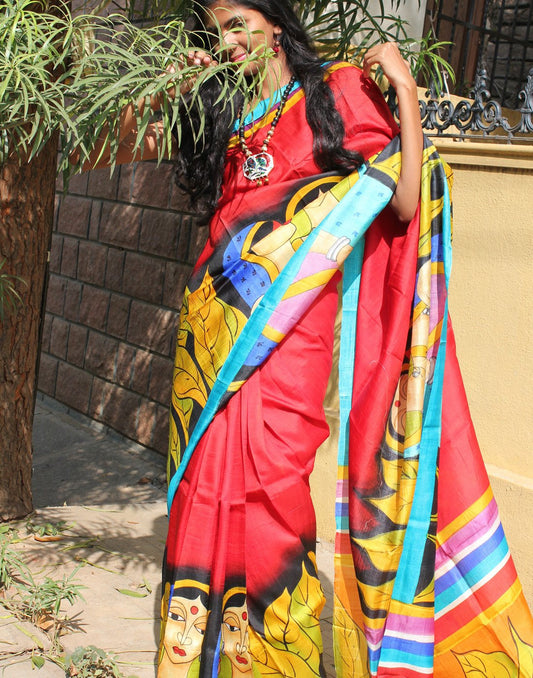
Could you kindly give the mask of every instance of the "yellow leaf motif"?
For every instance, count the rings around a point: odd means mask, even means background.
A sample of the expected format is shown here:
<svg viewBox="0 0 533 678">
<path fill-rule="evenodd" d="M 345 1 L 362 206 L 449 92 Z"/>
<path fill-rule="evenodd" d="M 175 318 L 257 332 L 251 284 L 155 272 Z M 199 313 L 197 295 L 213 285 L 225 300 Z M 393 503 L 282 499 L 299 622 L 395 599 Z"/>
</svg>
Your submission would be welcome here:
<svg viewBox="0 0 533 678">
<path fill-rule="evenodd" d="M 533 674 L 533 647 L 529 644 L 521 640 L 509 619 L 509 624 L 512 636 L 517 649 L 519 670 L 518 671 L 518 678 L 532 678 Z"/>
<path fill-rule="evenodd" d="M 399 561 L 403 544 L 403 538 L 405 529 L 398 529 L 394 531 L 379 533 L 374 536 L 358 538 L 352 536 L 352 540 L 364 550 L 367 556 L 374 567 L 382 572 L 386 572 L 393 569 L 395 564 Z M 379 503 L 375 501 L 371 503 Z"/>
<path fill-rule="evenodd" d="M 518 678 L 518 670 L 514 662 L 508 655 L 503 652 L 484 653 L 480 651 L 473 651 L 462 654 L 455 654 L 463 670 L 464 674 L 468 678 Z"/>
<path fill-rule="evenodd" d="M 366 639 L 362 630 L 357 626 L 344 607 L 339 598 L 335 595 L 333 630 L 335 665 L 337 678 L 370 678 L 368 666 L 368 651 Z"/>
<path fill-rule="evenodd" d="M 308 573 L 306 567 L 302 563 L 302 577 L 291 595 L 287 589 L 266 609 L 264 621 L 264 639 L 250 627 L 250 652 L 254 659 L 254 666 L 261 676 L 284 676 L 288 678 L 305 678 L 318 677 L 320 673 L 320 660 L 322 645 L 319 623 L 319 615 L 324 603 L 323 593 L 318 579 Z"/>
<path fill-rule="evenodd" d="M 178 466 L 185 448 L 188 444 L 189 440 L 189 431 L 190 421 L 193 409 L 193 400 L 189 398 L 178 399 L 173 396 L 172 400 L 173 410 L 179 419 L 180 431 L 179 431 L 173 416 L 170 417 L 169 452 L 174 462 L 176 469 Z M 181 440 L 178 432 L 180 432 L 183 434 L 184 445 L 182 450 Z M 171 471 L 171 467 L 169 467 L 169 474 Z"/>
<path fill-rule="evenodd" d="M 197 290 L 189 294 L 187 299 L 188 311 L 186 322 L 194 337 L 194 354 L 197 362 L 209 386 L 211 388 L 218 374 L 246 321 L 246 317 L 240 310 L 229 305 L 217 297 L 212 278 L 206 269 L 203 281 Z"/>
<path fill-rule="evenodd" d="M 196 401 L 203 407 L 207 399 L 207 391 L 200 372 L 185 347 L 177 346 L 174 366 L 173 379 L 173 388 L 172 399 L 175 406 L 177 400 L 188 399 L 192 399 Z"/>
<path fill-rule="evenodd" d="M 174 470 L 178 467 L 181 455 L 178 432 L 174 421 L 171 416 L 169 419 L 169 440 L 167 460 L 167 480 L 168 482 Z"/>
</svg>

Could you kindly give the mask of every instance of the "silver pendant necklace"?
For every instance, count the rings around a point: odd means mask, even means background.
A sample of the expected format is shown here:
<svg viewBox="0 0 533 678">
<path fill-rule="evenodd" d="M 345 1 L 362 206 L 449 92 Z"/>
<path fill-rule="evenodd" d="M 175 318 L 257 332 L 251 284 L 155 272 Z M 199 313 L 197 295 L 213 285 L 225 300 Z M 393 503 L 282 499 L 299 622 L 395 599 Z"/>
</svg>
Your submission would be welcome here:
<svg viewBox="0 0 533 678">
<path fill-rule="evenodd" d="M 245 178 L 251 181 L 255 181 L 257 186 L 260 186 L 268 183 L 268 177 L 274 166 L 274 160 L 272 156 L 268 151 L 268 147 L 280 118 L 291 90 L 296 80 L 296 76 L 293 76 L 283 91 L 278 109 L 268 132 L 258 153 L 253 154 L 246 143 L 244 136 L 244 126 L 241 124 L 238 130 L 240 145 L 245 157 L 242 167 L 243 174 Z M 242 114 L 242 109 L 239 113 L 239 119 Z"/>
</svg>

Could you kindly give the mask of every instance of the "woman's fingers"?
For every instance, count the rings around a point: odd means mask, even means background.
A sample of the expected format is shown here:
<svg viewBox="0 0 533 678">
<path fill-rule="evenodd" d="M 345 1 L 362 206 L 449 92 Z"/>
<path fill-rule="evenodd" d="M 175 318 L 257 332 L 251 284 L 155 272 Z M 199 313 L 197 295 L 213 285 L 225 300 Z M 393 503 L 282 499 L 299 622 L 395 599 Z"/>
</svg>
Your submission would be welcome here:
<svg viewBox="0 0 533 678">
<path fill-rule="evenodd" d="M 392 42 L 387 42 L 379 45 L 375 45 L 366 52 L 363 61 L 363 74 L 368 77 L 373 66 L 380 66 L 391 84 L 395 87 L 412 81 L 409 64 L 403 58 L 397 44 Z"/>
<path fill-rule="evenodd" d="M 207 67 L 213 63 L 214 61 L 211 55 L 207 52 L 200 50 L 191 51 L 188 53 L 186 61 L 188 66 L 192 66 L 194 65 Z"/>
<path fill-rule="evenodd" d="M 193 67 L 197 66 L 206 69 L 217 64 L 216 60 L 207 52 L 200 50 L 190 50 L 188 53 L 184 63 L 180 67 L 182 70 L 184 66 Z M 180 92 L 184 94 L 191 90 L 197 78 L 197 74 L 195 74 L 184 78 L 180 84 Z"/>
<path fill-rule="evenodd" d="M 173 75 L 187 68 L 199 67 L 205 69 L 209 68 L 217 63 L 209 53 L 201 50 L 190 50 L 187 55 L 179 58 L 176 64 L 170 64 L 166 69 L 164 75 L 168 74 Z M 181 94 L 185 94 L 191 90 L 197 78 L 197 73 L 196 71 L 190 75 L 184 74 L 182 78 L 169 79 L 166 88 L 166 94 L 160 93 L 151 96 L 151 108 L 155 111 L 160 110 L 162 105 L 163 95 L 172 100 L 176 98 L 176 87 L 179 81 L 179 89 Z"/>
</svg>

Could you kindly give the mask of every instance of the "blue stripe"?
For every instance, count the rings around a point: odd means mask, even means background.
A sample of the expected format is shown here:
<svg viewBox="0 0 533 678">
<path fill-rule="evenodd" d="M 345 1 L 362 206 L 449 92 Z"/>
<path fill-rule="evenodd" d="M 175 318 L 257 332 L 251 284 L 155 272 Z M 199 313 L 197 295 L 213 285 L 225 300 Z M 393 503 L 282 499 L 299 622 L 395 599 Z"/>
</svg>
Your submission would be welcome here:
<svg viewBox="0 0 533 678">
<path fill-rule="evenodd" d="M 497 548 L 451 586 L 449 586 L 446 590 L 437 592 L 437 585 L 438 579 L 435 583 L 436 587 L 435 607 L 436 611 L 441 611 L 460 597 L 464 593 L 468 591 L 483 579 L 497 567 L 504 559 L 508 555 L 509 551 L 506 539 L 505 538 L 499 543 Z"/>
<path fill-rule="evenodd" d="M 283 91 L 286 87 L 283 87 L 276 90 L 266 99 L 259 101 L 252 111 L 247 114 L 243 122 L 244 126 L 246 127 L 258 121 L 275 106 L 280 102 Z M 300 86 L 299 81 L 295 81 L 290 91 L 291 96 Z M 234 122 L 233 132 L 237 132 L 240 125 L 240 120 L 238 119 Z"/>
<path fill-rule="evenodd" d="M 380 667 L 385 663 L 392 665 L 396 665 L 406 664 L 413 667 L 414 671 L 418 667 L 427 669 L 431 669 L 433 666 L 433 652 L 428 656 L 416 655 L 396 649 L 395 650 L 383 649 L 380 660 Z M 384 667 L 383 671 L 386 675 L 386 670 Z"/>
<path fill-rule="evenodd" d="M 403 456 L 406 459 L 416 459 L 419 457 L 420 451 L 420 443 L 416 443 L 416 444 L 404 449 Z"/>
<path fill-rule="evenodd" d="M 432 641 L 424 642 L 416 640 L 412 640 L 385 635 L 382 642 L 381 661 L 388 651 L 404 653 L 412 655 L 414 657 L 432 657 L 434 653 L 434 644 Z"/>
<path fill-rule="evenodd" d="M 343 501 L 341 502 L 340 500 L 336 502 L 336 515 L 340 516 L 344 516 L 348 515 L 348 505 L 347 501 Z"/>
<path fill-rule="evenodd" d="M 212 669 L 212 678 L 217 678 L 219 671 L 221 655 L 221 643 L 222 641 L 221 632 L 220 630 L 218 640 L 216 645 Z"/>
<path fill-rule="evenodd" d="M 437 579 L 438 585 L 439 593 L 443 592 L 462 578 L 467 578 L 468 573 L 472 571 L 477 564 L 486 556 L 496 551 L 500 544 L 505 537 L 501 524 L 497 531 L 485 542 L 461 560 L 449 571 Z"/>
</svg>

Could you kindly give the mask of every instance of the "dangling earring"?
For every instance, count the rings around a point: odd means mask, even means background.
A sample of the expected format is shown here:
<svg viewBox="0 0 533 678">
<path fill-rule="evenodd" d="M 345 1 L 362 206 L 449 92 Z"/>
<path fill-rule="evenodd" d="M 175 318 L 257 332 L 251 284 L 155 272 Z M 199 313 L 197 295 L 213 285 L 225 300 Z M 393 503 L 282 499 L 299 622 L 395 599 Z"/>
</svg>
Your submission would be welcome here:
<svg viewBox="0 0 533 678">
<path fill-rule="evenodd" d="M 273 50 L 275 54 L 276 58 L 277 57 L 280 51 L 280 35 L 275 34 L 274 37 Z"/>
</svg>

